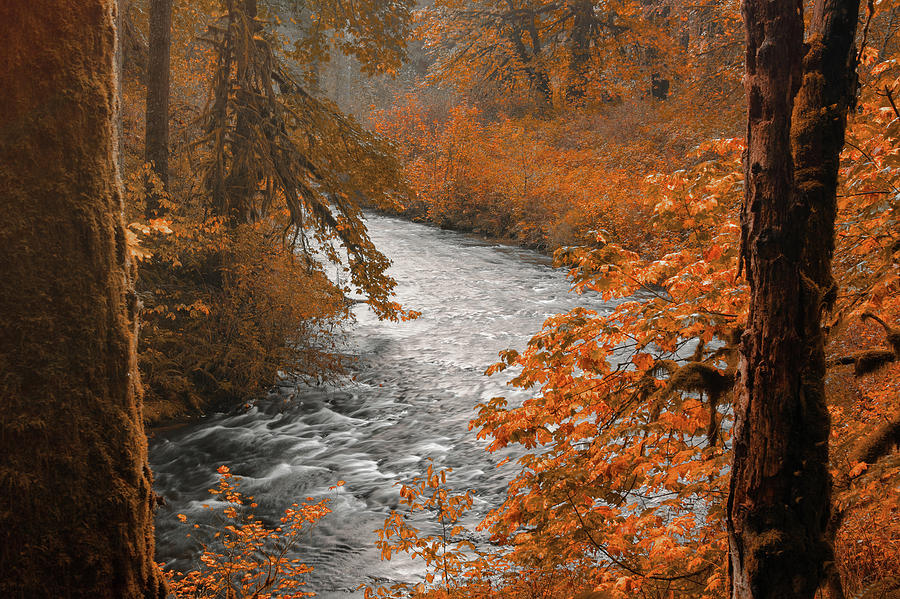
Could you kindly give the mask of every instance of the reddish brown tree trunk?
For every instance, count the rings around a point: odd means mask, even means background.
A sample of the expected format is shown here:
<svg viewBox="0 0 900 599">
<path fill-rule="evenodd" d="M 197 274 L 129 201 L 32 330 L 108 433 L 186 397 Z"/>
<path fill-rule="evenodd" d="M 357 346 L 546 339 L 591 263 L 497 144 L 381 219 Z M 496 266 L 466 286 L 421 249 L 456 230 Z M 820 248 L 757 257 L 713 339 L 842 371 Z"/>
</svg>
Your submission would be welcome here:
<svg viewBox="0 0 900 599">
<path fill-rule="evenodd" d="M 590 65 L 590 49 L 595 21 L 593 0 L 579 0 L 572 4 L 572 17 L 573 21 L 570 39 L 570 54 L 565 95 L 566 101 L 573 105 L 577 105 L 583 101 L 587 84 L 587 72 Z"/>
<path fill-rule="evenodd" d="M 751 290 L 749 317 L 742 344 L 741 371 L 734 434 L 734 460 L 728 510 L 732 599 L 813 597 L 833 556 L 826 532 L 830 512 L 830 477 L 827 471 L 829 420 L 824 398 L 824 337 L 821 327 L 822 314 L 834 299 L 834 284 L 831 277 L 838 161 L 843 144 L 847 110 L 853 95 L 853 47 L 859 0 L 817 0 L 808 38 L 804 45 L 802 3 L 798 0 L 745 0 L 743 7 L 747 36 L 745 85 L 748 99 L 748 147 L 745 162 L 745 201 L 742 212 L 743 260 Z"/>
<path fill-rule="evenodd" d="M 135 364 L 134 344 L 137 306 L 122 219 L 122 197 L 116 170 L 115 1 L 111 0 L 36 0 L 0 3 L 0 206 L 0 453 L 0 597 L 19 599 L 45 597 L 105 599 L 162 597 L 164 593 L 153 557 L 152 497 Z"/>
<path fill-rule="evenodd" d="M 169 125 L 170 59 L 172 9 L 172 0 L 151 0 L 149 7 L 149 45 L 147 77 L 145 148 L 145 160 L 153 165 L 153 170 L 164 186 L 168 186 Z M 154 193 L 148 193 L 146 216 L 153 216 L 159 211 L 159 199 Z"/>
</svg>

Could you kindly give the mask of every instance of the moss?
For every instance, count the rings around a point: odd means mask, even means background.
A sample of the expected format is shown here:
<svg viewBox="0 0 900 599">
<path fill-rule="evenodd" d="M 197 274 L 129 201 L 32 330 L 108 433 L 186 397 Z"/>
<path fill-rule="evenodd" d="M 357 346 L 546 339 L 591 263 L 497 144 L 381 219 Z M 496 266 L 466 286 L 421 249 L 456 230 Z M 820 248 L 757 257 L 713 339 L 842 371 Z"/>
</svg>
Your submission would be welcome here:
<svg viewBox="0 0 900 599">
<path fill-rule="evenodd" d="M 882 366 L 895 360 L 895 353 L 890 350 L 874 349 L 860 352 L 854 356 L 854 373 L 858 376 L 872 372 L 876 370 Z"/>
<path fill-rule="evenodd" d="M 39 6 L 18 2 L 0 3 L 0 34 L 5 52 L 0 77 L 0 199 L 5 217 L 0 229 L 0 411 L 0 571 L 0 595 L 7 598 L 58 597 L 102 599 L 163 597 L 164 591 L 154 559 L 152 500 L 134 347 L 137 302 L 131 285 L 133 270 L 123 239 L 122 205 L 115 164 L 114 1 L 55 0 Z"/>
<path fill-rule="evenodd" d="M 895 447 L 900 446 L 900 417 L 896 417 L 893 421 L 886 423 L 880 427 L 873 433 L 867 436 L 855 450 L 852 456 L 852 460 L 856 462 L 864 462 L 868 464 L 872 464 L 884 456 Z"/>
</svg>

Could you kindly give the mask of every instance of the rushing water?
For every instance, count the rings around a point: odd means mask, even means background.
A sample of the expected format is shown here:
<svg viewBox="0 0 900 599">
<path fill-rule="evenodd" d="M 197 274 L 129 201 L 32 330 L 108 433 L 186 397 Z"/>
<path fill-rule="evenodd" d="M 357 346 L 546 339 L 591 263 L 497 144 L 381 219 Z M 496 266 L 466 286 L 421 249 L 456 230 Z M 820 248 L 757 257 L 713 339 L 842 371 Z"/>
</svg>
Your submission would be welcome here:
<svg viewBox="0 0 900 599">
<path fill-rule="evenodd" d="M 158 491 L 169 503 L 157 515 L 158 559 L 184 567 L 197 550 L 196 542 L 173 516 L 182 512 L 194 521 L 204 521 L 217 466 L 227 464 L 241 479 L 241 491 L 256 497 L 260 516 L 271 518 L 295 501 L 328 496 L 333 513 L 322 520 L 300 549 L 299 557 L 315 568 L 308 587 L 326 599 L 357 597 L 356 586 L 370 579 L 413 580 L 422 566 L 402 559 L 381 563 L 372 533 L 399 499 L 395 484 L 422 473 L 431 457 L 437 465 L 453 467 L 450 486 L 475 489 L 477 514 L 501 499 L 513 467 L 495 468 L 503 456 L 487 454 L 468 426 L 475 405 L 496 396 L 516 397 L 502 374 L 489 378 L 482 374 L 503 348 L 522 348 L 546 317 L 582 305 L 604 309 L 597 299 L 571 294 L 563 273 L 550 267 L 548 258 L 526 250 L 491 244 L 466 236 L 383 216 L 370 216 L 368 225 L 375 244 L 394 262 L 390 272 L 398 282 L 397 297 L 404 306 L 422 312 L 420 319 L 400 324 L 378 321 L 364 304 L 356 307 L 357 322 L 349 331 L 348 350 L 359 357 L 353 369 L 354 380 L 338 387 L 280 387 L 268 398 L 245 413 L 212 415 L 190 426 L 158 434 L 151 441 L 150 459 Z M 347 485 L 329 490 L 341 478 Z"/>
</svg>

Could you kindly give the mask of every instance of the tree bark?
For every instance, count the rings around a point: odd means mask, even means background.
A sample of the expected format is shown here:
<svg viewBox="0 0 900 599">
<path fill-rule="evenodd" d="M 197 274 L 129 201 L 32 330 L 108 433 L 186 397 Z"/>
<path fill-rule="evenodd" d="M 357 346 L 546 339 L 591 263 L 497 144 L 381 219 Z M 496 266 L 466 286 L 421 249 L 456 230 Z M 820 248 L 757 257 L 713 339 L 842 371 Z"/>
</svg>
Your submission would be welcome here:
<svg viewBox="0 0 900 599">
<path fill-rule="evenodd" d="M 843 143 L 847 111 L 853 97 L 854 45 L 859 0 L 816 0 L 810 34 L 804 45 L 802 3 L 798 0 L 744 0 L 743 9 L 747 38 L 745 86 L 748 100 L 747 152 L 745 158 L 745 198 L 742 210 L 742 260 L 750 287 L 750 311 L 742 343 L 734 442 L 734 459 L 728 508 L 732 599 L 814 597 L 833 554 L 826 531 L 830 515 L 831 482 L 827 467 L 830 423 L 824 397 L 825 358 L 821 317 L 834 298 L 834 284 L 831 278 L 838 162 Z"/>
<path fill-rule="evenodd" d="M 259 185 L 259 178 L 253 163 L 254 159 L 252 139 L 254 135 L 253 124 L 259 125 L 263 117 L 255 108 L 252 101 L 256 91 L 254 87 L 254 73 L 260 66 L 253 63 L 258 56 L 255 38 L 259 30 L 257 0 L 239 0 L 231 10 L 234 12 L 233 22 L 238 24 L 237 30 L 232 32 L 231 40 L 234 45 L 236 86 L 235 111 L 235 119 L 230 173 L 226 181 L 226 188 L 229 200 L 227 215 L 233 227 L 253 221 L 253 209 L 255 196 Z"/>
<path fill-rule="evenodd" d="M 168 159 L 169 149 L 170 46 L 171 42 L 172 0 L 151 0 L 149 7 L 149 54 L 147 72 L 146 121 L 145 140 L 145 160 L 153 165 L 153 171 L 166 189 L 169 183 Z M 156 215 L 159 209 L 159 198 L 148 188 L 146 211 L 148 218 Z"/>
<path fill-rule="evenodd" d="M 584 100 L 587 83 L 587 72 L 590 62 L 590 48 L 595 24 L 594 7 L 592 0 L 579 0 L 572 4 L 572 28 L 570 38 L 570 53 L 565 94 L 566 101 L 571 105 L 580 105 Z"/>
<path fill-rule="evenodd" d="M 537 113 L 542 116 L 548 116 L 552 108 L 552 92 L 549 76 L 541 63 L 542 59 L 542 45 L 536 22 L 537 17 L 533 10 L 523 10 L 512 22 L 507 32 L 510 41 L 521 63 L 525 74 L 531 87 Z M 519 12 L 511 3 L 506 3 L 511 12 Z M 531 44 L 530 50 L 524 41 L 526 34 Z"/>
<path fill-rule="evenodd" d="M 230 225 L 235 226 L 252 222 L 254 214 L 254 202 L 260 179 L 254 151 L 254 124 L 259 125 L 266 119 L 266 110 L 260 110 L 258 85 L 261 77 L 271 77 L 271 72 L 260 63 L 256 37 L 261 28 L 257 18 L 258 8 L 256 0 L 225 0 L 226 19 L 221 38 L 217 43 L 218 61 L 213 87 L 213 100 L 206 126 L 212 137 L 213 162 L 204 180 L 211 196 L 211 206 L 217 215 L 227 218 Z"/>
<path fill-rule="evenodd" d="M 45 597 L 90 598 L 162 598 L 165 593 L 154 558 L 151 482 L 142 419 L 134 348 L 137 305 L 122 218 L 122 197 L 116 163 L 115 0 L 36 0 L 0 4 L 0 158 L 0 360 L 0 595 L 11 599 Z"/>
</svg>

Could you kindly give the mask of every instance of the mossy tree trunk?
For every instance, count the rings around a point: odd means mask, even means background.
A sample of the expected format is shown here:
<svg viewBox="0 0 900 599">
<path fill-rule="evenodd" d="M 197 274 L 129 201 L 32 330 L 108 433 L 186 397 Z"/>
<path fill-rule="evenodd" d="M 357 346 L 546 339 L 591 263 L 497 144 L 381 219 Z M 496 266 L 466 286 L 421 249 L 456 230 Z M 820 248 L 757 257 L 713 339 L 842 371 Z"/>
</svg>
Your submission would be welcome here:
<svg viewBox="0 0 900 599">
<path fill-rule="evenodd" d="M 232 227 L 253 222 L 260 214 L 256 201 L 261 181 L 259 143 L 261 127 L 269 126 L 271 103 L 275 100 L 271 76 L 275 65 L 266 63 L 267 55 L 261 49 L 265 43 L 259 36 L 262 28 L 258 18 L 257 0 L 221 0 L 226 18 L 218 30 L 220 37 L 216 42 L 218 61 L 213 84 L 213 96 L 206 123 L 207 132 L 212 148 L 213 160 L 204 180 L 210 193 L 211 207 L 217 216 L 226 218 Z"/>
<path fill-rule="evenodd" d="M 172 23 L 172 0 L 151 0 L 149 6 L 149 44 L 147 77 L 145 148 L 145 160 L 153 165 L 153 170 L 165 188 L 168 186 L 169 124 L 170 66 L 171 29 Z M 148 195 L 146 211 L 149 218 L 155 216 L 159 210 L 159 198 L 151 191 Z"/>
<path fill-rule="evenodd" d="M 0 596 L 8 598 L 156 598 L 165 595 L 154 558 L 151 482 L 142 419 L 134 348 L 137 305 L 122 218 L 122 197 L 116 168 L 115 0 L 38 0 L 0 3 L 0 201 L 0 433 Z"/>
<path fill-rule="evenodd" d="M 259 71 L 259 65 L 253 63 L 259 55 L 256 37 L 259 31 L 257 0 L 240 0 L 230 5 L 229 9 L 233 15 L 232 20 L 240 24 L 236 31 L 232 32 L 231 40 L 234 46 L 236 86 L 237 90 L 231 170 L 225 185 L 229 196 L 229 204 L 226 215 L 233 227 L 254 221 L 255 195 L 258 190 L 260 177 L 255 162 L 258 158 L 253 143 L 254 134 L 253 127 L 262 127 L 266 114 L 258 112 L 259 107 L 253 100 L 259 82 L 255 77 Z"/>
<path fill-rule="evenodd" d="M 825 359 L 821 316 L 834 300 L 835 287 L 831 277 L 839 153 L 843 146 L 847 111 L 854 93 L 854 42 L 859 0 L 817 0 L 805 43 L 801 0 L 744 0 L 743 8 L 747 37 L 745 85 L 748 99 L 748 149 L 745 158 L 745 199 L 742 211 L 743 261 L 750 287 L 750 311 L 743 339 L 734 434 L 734 460 L 728 509 L 732 598 L 813 598 L 833 553 L 826 531 L 830 515 L 831 482 L 827 467 L 830 423 L 824 396 Z"/>
</svg>

